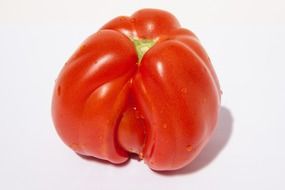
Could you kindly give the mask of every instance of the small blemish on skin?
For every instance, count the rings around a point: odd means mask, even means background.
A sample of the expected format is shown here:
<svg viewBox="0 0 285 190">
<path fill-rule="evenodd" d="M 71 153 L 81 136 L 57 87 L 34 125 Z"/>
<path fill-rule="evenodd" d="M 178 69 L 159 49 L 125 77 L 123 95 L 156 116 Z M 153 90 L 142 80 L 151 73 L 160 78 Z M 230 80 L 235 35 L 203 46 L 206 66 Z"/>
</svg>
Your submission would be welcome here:
<svg viewBox="0 0 285 190">
<path fill-rule="evenodd" d="M 80 48 L 79 46 L 79 51 L 84 51 L 86 49 L 87 45 L 85 44 L 81 44 Z"/>
<path fill-rule="evenodd" d="M 72 149 L 77 150 L 79 149 L 79 145 L 76 143 L 71 143 L 70 146 Z"/>
<path fill-rule="evenodd" d="M 181 89 L 181 93 L 186 94 L 188 90 L 187 89 L 186 87 L 185 87 Z"/>
<path fill-rule="evenodd" d="M 60 96 L 61 94 L 61 86 L 59 85 L 57 89 L 57 95 Z"/>
<path fill-rule="evenodd" d="M 186 145 L 186 149 L 188 152 L 192 151 L 193 148 L 192 145 L 188 145 L 187 147 Z"/>
<path fill-rule="evenodd" d="M 166 129 L 168 127 L 167 124 L 163 124 L 163 128 Z"/>
</svg>

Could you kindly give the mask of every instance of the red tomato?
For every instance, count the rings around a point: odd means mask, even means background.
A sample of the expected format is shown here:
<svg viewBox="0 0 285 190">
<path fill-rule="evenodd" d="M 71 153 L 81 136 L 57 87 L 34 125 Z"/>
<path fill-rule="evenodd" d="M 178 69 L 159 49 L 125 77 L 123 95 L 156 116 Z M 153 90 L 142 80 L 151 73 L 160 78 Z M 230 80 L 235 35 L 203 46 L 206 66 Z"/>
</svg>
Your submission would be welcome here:
<svg viewBox="0 0 285 190">
<path fill-rule="evenodd" d="M 181 168 L 190 163 L 199 153 L 209 139 L 216 125 L 220 104 L 220 88 L 215 72 L 207 55 L 196 36 L 190 31 L 181 27 L 175 17 L 166 11 L 151 9 L 144 9 L 136 12 L 131 17 L 121 16 L 112 20 L 102 27 L 99 31 L 88 38 L 68 61 L 63 68 L 56 82 L 52 104 L 52 114 L 54 123 L 58 133 L 64 142 L 76 152 L 83 155 L 91 156 L 109 161 L 116 164 L 122 163 L 128 160 L 130 153 L 138 154 L 152 170 L 173 170 Z"/>
</svg>

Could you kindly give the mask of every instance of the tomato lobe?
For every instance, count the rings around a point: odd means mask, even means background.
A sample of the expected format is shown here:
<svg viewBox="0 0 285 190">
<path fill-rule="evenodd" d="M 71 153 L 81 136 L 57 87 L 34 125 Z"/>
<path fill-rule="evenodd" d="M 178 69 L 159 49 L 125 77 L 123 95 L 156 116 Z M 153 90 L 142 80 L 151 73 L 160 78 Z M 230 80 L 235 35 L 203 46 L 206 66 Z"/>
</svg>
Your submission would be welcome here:
<svg viewBox="0 0 285 190">
<path fill-rule="evenodd" d="M 136 108 L 137 107 L 131 107 L 124 112 L 120 121 L 120 123 L 118 127 L 118 141 L 119 143 L 122 147 L 123 148 L 129 152 L 139 154 L 137 155 L 142 155 L 143 145 L 144 147 L 145 135 L 145 125 L 144 120 L 141 115 Z"/>
</svg>

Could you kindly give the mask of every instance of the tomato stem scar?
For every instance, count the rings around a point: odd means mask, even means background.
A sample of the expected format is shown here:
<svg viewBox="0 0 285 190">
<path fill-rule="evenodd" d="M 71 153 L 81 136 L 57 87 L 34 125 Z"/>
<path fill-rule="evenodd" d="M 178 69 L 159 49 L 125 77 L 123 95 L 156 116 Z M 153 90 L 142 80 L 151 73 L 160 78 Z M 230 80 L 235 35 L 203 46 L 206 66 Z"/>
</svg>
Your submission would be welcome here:
<svg viewBox="0 0 285 190">
<path fill-rule="evenodd" d="M 132 40 L 134 44 L 138 57 L 138 65 L 141 61 L 143 56 L 157 41 L 156 39 L 143 39 L 133 38 Z"/>
</svg>

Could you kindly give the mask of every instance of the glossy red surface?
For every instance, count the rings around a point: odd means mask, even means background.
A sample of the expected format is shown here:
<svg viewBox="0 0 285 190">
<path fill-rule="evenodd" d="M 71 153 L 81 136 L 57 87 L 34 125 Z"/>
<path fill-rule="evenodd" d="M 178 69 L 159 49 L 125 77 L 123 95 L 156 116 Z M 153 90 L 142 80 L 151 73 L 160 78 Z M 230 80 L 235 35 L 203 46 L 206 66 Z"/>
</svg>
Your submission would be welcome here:
<svg viewBox="0 0 285 190">
<path fill-rule="evenodd" d="M 68 61 L 63 68 L 56 82 L 52 105 L 52 114 L 54 123 L 58 133 L 65 143 L 75 151 L 80 154 L 107 160 L 113 163 L 124 163 L 129 157 L 129 153 L 132 152 L 140 155 L 152 170 L 173 170 L 181 168 L 190 163 L 199 153 L 209 139 L 216 125 L 220 104 L 220 89 L 217 77 L 206 53 L 196 36 L 190 31 L 181 27 L 175 17 L 166 11 L 151 9 L 144 9 L 136 12 L 130 17 L 117 17 L 105 25 L 96 33 L 83 42 L 81 46 Z M 141 61 L 138 61 L 138 56 L 132 39 L 148 39 L 156 42 L 144 55 Z"/>
</svg>

